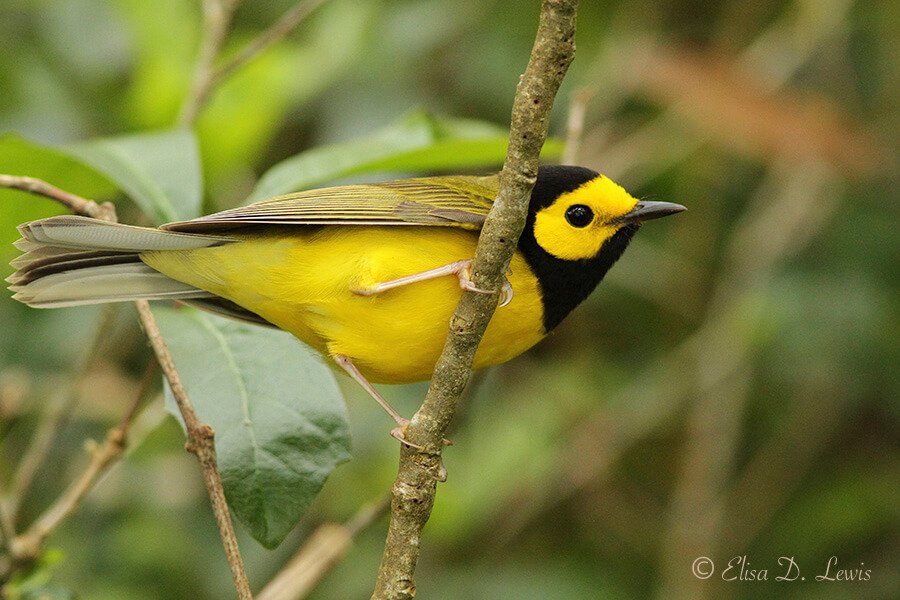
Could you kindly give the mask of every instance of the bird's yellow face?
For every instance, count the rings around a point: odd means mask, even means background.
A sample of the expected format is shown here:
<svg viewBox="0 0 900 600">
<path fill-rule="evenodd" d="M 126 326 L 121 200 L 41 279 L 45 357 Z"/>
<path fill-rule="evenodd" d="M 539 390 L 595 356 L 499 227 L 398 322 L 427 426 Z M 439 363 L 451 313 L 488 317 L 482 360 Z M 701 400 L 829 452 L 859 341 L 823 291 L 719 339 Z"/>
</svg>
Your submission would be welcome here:
<svg viewBox="0 0 900 600">
<path fill-rule="evenodd" d="M 589 259 L 597 255 L 604 243 L 627 223 L 621 219 L 635 209 L 637 201 L 621 187 L 602 174 L 572 191 L 561 194 L 552 204 L 538 211 L 535 216 L 534 231 L 535 240 L 549 254 L 563 260 Z"/>
</svg>

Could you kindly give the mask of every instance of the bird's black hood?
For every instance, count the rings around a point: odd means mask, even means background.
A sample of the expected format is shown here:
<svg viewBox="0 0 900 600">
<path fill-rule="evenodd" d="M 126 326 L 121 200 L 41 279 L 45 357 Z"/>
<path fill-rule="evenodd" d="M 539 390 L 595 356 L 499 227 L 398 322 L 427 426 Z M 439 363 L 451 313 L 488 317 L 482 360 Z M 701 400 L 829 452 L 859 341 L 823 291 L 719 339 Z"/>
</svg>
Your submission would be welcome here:
<svg viewBox="0 0 900 600">
<path fill-rule="evenodd" d="M 540 166 L 536 183 L 531 197 L 526 225 L 517 245 L 539 281 L 544 311 L 543 319 L 545 332 L 551 331 L 579 304 L 594 290 L 614 263 L 621 257 L 638 228 L 638 224 L 624 226 L 605 243 L 594 257 L 581 260 L 565 260 L 554 257 L 539 246 L 534 235 L 535 216 L 540 210 L 549 206 L 562 194 L 572 191 L 599 176 L 597 172 L 583 167 L 565 166 Z"/>
</svg>

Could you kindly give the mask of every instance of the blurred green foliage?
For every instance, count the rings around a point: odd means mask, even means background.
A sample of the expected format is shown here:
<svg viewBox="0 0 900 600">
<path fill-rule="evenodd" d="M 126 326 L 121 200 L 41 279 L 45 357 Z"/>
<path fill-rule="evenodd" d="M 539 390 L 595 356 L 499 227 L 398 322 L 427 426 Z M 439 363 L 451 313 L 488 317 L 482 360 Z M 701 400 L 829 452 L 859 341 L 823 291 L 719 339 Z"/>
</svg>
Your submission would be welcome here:
<svg viewBox="0 0 900 600">
<path fill-rule="evenodd" d="M 685 203 L 691 212 L 646 228 L 596 293 L 544 343 L 475 383 L 445 459 L 448 471 L 423 543 L 418 579 L 419 596 L 434 598 L 896 598 L 900 593 L 900 455 L 897 156 L 900 134 L 900 7 L 887 0 L 657 2 L 600 0 L 580 6 L 577 56 L 554 110 L 552 134 L 580 133 L 567 155 L 614 178 L 635 195 Z M 243 203 L 267 169 L 303 151 L 363 141 L 412 110 L 492 122 L 502 131 L 536 28 L 538 4 L 504 0 L 329 0 L 291 35 L 217 89 L 196 125 L 207 212 Z M 199 0 L 5 0 L 0 9 L 0 132 L 18 135 L 0 139 L 0 173 L 31 175 L 90 198 L 120 198 L 116 186 L 43 145 L 65 150 L 102 137 L 144 135 L 171 128 L 189 88 L 203 22 Z M 195 460 L 183 452 L 183 433 L 155 400 L 135 423 L 132 449 L 48 542 L 64 559 L 45 562 L 33 581 L 93 599 L 228 598 L 234 593 Z M 58 405 L 101 318 L 98 308 L 38 311 L 0 300 L 1 481 L 7 482 L 41 418 Z M 123 306 L 75 393 L 79 401 L 22 505 L 17 526 L 26 527 L 84 467 L 83 439 L 101 439 L 134 395 L 149 355 L 130 308 Z M 386 435 L 392 424 L 352 382 L 342 381 L 350 413 L 352 460 L 335 470 L 304 520 L 278 549 L 269 552 L 239 531 L 251 583 L 259 590 L 319 523 L 349 520 L 362 505 L 384 497 L 396 471 L 396 443 Z M 371 591 L 386 531 L 383 520 L 365 530 L 311 598 L 365 598 Z M 63 212 L 50 201 L 0 190 L 0 259 L 8 261 L 20 222 Z M 292 1 L 244 2 L 224 48 L 229 57 L 278 18 Z M 722 581 L 721 570 L 732 557 L 746 555 L 752 569 L 770 569 L 767 582 Z M 816 582 L 833 555 L 842 568 L 871 568 L 869 582 Z M 426 388 L 420 385 L 385 389 L 399 411 L 411 415 Z M 806 581 L 773 582 L 781 556 L 794 556 Z M 701 582 L 689 569 L 699 555 L 714 559 L 716 574 Z M 470 148 L 461 148 L 448 170 L 477 165 Z M 121 201 L 120 219 L 140 223 L 139 209 Z M 384 177 L 421 174 L 386 164 Z M 423 161 L 419 167 L 440 170 L 441 163 Z M 338 169 L 333 177 L 361 177 Z"/>
</svg>

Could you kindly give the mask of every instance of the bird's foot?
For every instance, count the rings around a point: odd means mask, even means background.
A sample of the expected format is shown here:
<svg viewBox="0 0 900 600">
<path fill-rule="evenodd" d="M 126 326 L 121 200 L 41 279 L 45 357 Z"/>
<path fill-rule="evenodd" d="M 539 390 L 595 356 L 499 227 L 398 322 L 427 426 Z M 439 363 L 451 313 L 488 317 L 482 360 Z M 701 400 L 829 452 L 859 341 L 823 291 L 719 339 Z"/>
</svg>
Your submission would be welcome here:
<svg viewBox="0 0 900 600">
<path fill-rule="evenodd" d="M 497 293 L 491 290 L 485 290 L 474 286 L 470 278 L 470 273 L 474 260 L 470 259 L 469 260 L 459 261 L 453 264 L 458 266 L 456 272 L 462 289 L 478 293 L 492 294 Z M 506 306 L 512 301 L 513 295 L 513 289 L 508 279 L 504 275 L 504 282 L 501 289 L 501 300 L 498 308 Z M 507 274 L 511 274 L 510 269 Z"/>
</svg>

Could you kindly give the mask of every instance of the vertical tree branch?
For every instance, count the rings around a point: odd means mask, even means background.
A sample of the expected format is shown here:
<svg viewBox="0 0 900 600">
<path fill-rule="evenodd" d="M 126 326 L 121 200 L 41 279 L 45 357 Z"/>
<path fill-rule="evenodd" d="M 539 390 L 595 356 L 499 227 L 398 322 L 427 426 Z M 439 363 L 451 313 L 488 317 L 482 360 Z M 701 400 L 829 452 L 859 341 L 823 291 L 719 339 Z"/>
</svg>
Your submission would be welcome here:
<svg viewBox="0 0 900 600">
<path fill-rule="evenodd" d="M 464 390 L 478 345 L 497 304 L 497 296 L 467 292 L 463 295 L 451 320 L 445 347 L 435 369 L 433 380 L 423 404 L 414 416 L 406 432 L 407 439 L 425 449 L 421 451 L 402 446 L 398 475 L 392 489 L 391 521 L 382 561 L 372 599 L 411 599 L 415 594 L 415 570 L 418 558 L 421 533 L 430 515 L 436 491 L 436 483 L 445 476 L 440 458 L 444 434 L 454 414 L 457 400 Z M 530 194 L 536 180 L 539 154 L 547 135 L 548 119 L 557 92 L 575 52 L 574 40 L 577 0 L 543 0 L 537 35 L 528 66 L 518 85 L 512 112 L 509 148 L 500 179 L 500 190 L 480 235 L 472 274 L 473 284 L 482 289 L 499 290 L 526 219 Z"/>
</svg>

